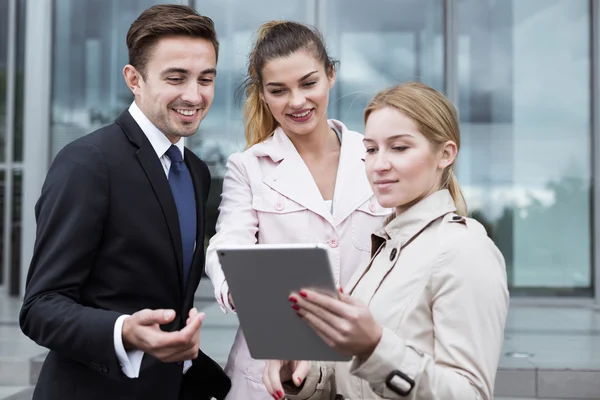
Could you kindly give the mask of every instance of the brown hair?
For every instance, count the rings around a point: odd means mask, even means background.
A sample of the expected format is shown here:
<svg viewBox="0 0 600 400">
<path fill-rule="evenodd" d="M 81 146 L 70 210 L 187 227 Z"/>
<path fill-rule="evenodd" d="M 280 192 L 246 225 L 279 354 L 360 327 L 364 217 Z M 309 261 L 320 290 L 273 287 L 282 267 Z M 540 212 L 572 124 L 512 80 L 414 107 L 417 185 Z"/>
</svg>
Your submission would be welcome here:
<svg viewBox="0 0 600 400">
<path fill-rule="evenodd" d="M 129 63 L 139 71 L 145 79 L 145 70 L 151 51 L 159 39 L 168 36 L 184 36 L 205 39 L 211 42 L 214 47 L 216 55 L 218 59 L 219 44 L 213 22 L 210 18 L 199 14 L 191 7 L 173 4 L 163 4 L 153 6 L 144 11 L 131 25 L 127 34 L 126 40 L 129 56 Z"/>
<path fill-rule="evenodd" d="M 245 90 L 246 97 L 244 107 L 245 134 L 248 147 L 261 142 L 268 138 L 277 127 L 277 123 L 268 107 L 262 100 L 260 96 L 262 89 L 262 72 L 265 65 L 270 61 L 277 58 L 288 56 L 297 51 L 302 50 L 306 51 L 313 55 L 318 61 L 322 63 L 327 74 L 332 74 L 338 63 L 329 56 L 324 45 L 323 39 L 317 29 L 299 23 L 287 21 L 271 21 L 260 26 L 254 46 L 249 56 L 247 77 L 241 89 Z"/>
<path fill-rule="evenodd" d="M 458 116 L 455 108 L 447 98 L 439 92 L 432 88 L 423 84 L 415 82 L 409 82 L 381 91 L 370 101 L 364 112 L 364 119 L 365 123 L 372 112 L 378 109 L 389 107 L 396 109 L 412 119 L 416 124 L 419 130 L 429 141 L 433 146 L 439 146 L 448 141 L 453 141 L 460 150 L 460 134 Z M 458 182 L 455 172 L 455 162 L 443 171 L 441 189 L 448 189 L 454 201 L 458 214 L 467 215 L 466 203 Z"/>
</svg>

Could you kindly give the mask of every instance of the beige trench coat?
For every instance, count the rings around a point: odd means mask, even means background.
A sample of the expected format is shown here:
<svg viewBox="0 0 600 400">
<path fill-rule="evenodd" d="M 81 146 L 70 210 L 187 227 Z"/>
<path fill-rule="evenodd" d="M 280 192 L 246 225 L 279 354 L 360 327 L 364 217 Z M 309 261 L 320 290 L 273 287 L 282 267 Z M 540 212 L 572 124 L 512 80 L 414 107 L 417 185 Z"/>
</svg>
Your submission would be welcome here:
<svg viewBox="0 0 600 400">
<path fill-rule="evenodd" d="M 302 389 L 297 395 L 287 394 L 288 399 L 334 399 L 336 393 L 353 400 L 379 399 L 434 400 L 489 400 L 493 398 L 494 381 L 503 342 L 503 335 L 509 302 L 504 259 L 481 225 L 474 220 L 456 215 L 453 200 L 447 190 L 441 190 L 429 196 L 394 219 L 372 237 L 375 257 L 365 272 L 357 271 L 348 284 L 351 294 L 368 305 L 375 318 L 384 328 L 380 342 L 371 356 L 367 360 L 354 359 L 347 363 L 314 363 Z M 411 390 L 407 396 L 403 396 L 394 390 Z M 394 371 L 398 371 L 389 385 L 385 383 Z"/>
</svg>

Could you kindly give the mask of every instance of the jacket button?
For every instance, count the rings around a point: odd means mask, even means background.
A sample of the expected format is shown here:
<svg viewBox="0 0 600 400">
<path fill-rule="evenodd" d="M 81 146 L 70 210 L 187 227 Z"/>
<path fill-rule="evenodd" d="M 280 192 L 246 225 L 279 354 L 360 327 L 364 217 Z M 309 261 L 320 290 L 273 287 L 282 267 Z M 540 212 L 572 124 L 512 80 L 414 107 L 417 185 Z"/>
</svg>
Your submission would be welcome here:
<svg viewBox="0 0 600 400">
<path fill-rule="evenodd" d="M 329 246 L 333 248 L 334 248 L 338 247 L 339 243 L 338 240 L 334 239 L 331 239 L 329 242 Z"/>
<path fill-rule="evenodd" d="M 275 205 L 275 209 L 278 211 L 284 210 L 283 209 L 284 207 L 282 203 L 281 202 L 277 202 Z"/>
<path fill-rule="evenodd" d="M 395 248 L 393 248 L 391 252 L 389 257 L 390 261 L 393 261 L 395 258 L 397 253 L 397 249 Z"/>
<path fill-rule="evenodd" d="M 369 210 L 372 212 L 375 212 L 376 209 L 374 204 L 371 203 L 369 206 Z"/>
</svg>

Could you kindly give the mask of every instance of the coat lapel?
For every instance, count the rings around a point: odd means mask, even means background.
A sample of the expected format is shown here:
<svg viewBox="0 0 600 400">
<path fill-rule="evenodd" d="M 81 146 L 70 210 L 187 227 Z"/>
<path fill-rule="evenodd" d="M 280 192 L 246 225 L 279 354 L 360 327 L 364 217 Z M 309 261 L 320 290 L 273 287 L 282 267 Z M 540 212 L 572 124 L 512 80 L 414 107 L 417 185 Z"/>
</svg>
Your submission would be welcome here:
<svg viewBox="0 0 600 400">
<path fill-rule="evenodd" d="M 186 147 L 184 159 L 189 170 L 193 182 L 196 204 L 197 227 L 196 238 L 196 245 L 192 261 L 192 265 L 185 291 L 186 300 L 195 293 L 196 285 L 191 283 L 196 282 L 200 280 L 202 271 L 204 267 L 204 243 L 205 225 L 204 221 L 205 205 L 205 194 L 208 189 L 209 182 L 204 181 L 200 173 L 200 169 L 196 167 L 195 159 L 193 161 L 194 154 Z"/>
<path fill-rule="evenodd" d="M 402 251 L 407 246 L 435 221 L 449 213 L 456 211 L 454 202 L 448 190 L 444 189 L 431 194 L 401 214 L 396 216 L 377 232 L 372 235 L 372 258 L 367 268 L 361 271 L 356 271 L 346 286 L 348 293 L 352 293 L 357 286 L 368 273 L 374 262 L 384 263 L 385 268 L 376 283 L 378 288 L 402 256 Z M 391 251 L 390 247 L 396 248 L 397 254 L 393 261 L 387 261 L 387 257 L 379 258 L 380 253 Z M 376 290 L 372 292 L 371 299 L 374 294 Z"/>
<path fill-rule="evenodd" d="M 116 121 L 123 129 L 131 142 L 135 144 L 138 148 L 136 153 L 139 161 L 149 181 L 160 204 L 167 224 L 172 244 L 174 248 L 177 260 L 177 267 L 178 281 L 181 289 L 183 289 L 182 260 L 183 260 L 182 247 L 182 242 L 179 225 L 177 210 L 170 187 L 163 168 L 157 155 L 154 149 L 141 129 L 127 110 Z"/>
<path fill-rule="evenodd" d="M 273 172 L 264 178 L 263 182 L 268 186 L 282 195 L 301 205 L 311 211 L 321 216 L 328 221 L 333 224 L 333 218 L 322 199 L 321 194 L 308 168 L 290 140 L 281 128 L 277 128 L 271 139 L 256 146 L 253 153 L 258 156 L 265 155 L 269 156 L 275 162 L 280 162 Z"/>
<path fill-rule="evenodd" d="M 274 172 L 264 178 L 263 182 L 268 186 L 282 195 L 303 206 L 327 220 L 331 225 L 336 226 L 342 222 L 355 211 L 358 207 L 373 195 L 365 173 L 364 158 L 365 150 L 362 141 L 362 135 L 348 130 L 340 121 L 329 120 L 330 126 L 334 126 L 342 132 L 342 143 L 334 193 L 334 211 L 332 216 L 330 211 L 322 200 L 321 194 L 308 168 L 290 140 L 281 128 L 277 128 L 269 140 L 255 146 L 253 151 L 256 156 L 268 156 L 275 162 L 280 162 Z"/>
<path fill-rule="evenodd" d="M 334 196 L 334 207 L 333 216 L 336 223 L 339 224 L 352 214 L 358 207 L 370 198 L 373 194 L 366 175 L 364 160 L 364 156 L 366 152 L 362 140 L 363 136 L 355 132 L 349 131 L 343 124 L 332 120 L 336 127 L 342 131 L 342 144 Z"/>
</svg>

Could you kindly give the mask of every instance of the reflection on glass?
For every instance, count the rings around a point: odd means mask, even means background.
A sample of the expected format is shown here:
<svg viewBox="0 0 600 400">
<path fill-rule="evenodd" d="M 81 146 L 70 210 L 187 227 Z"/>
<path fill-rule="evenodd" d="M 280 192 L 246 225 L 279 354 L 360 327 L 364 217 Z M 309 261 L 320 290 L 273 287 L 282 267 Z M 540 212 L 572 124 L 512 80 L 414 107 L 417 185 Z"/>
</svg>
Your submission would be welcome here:
<svg viewBox="0 0 600 400">
<path fill-rule="evenodd" d="M 9 291 L 10 295 L 19 295 L 20 277 L 21 245 L 21 217 L 22 195 L 22 181 L 23 175 L 22 170 L 13 170 L 12 207 L 11 245 L 11 254 L 10 267 L 11 269 Z"/>
<path fill-rule="evenodd" d="M 0 263 L 2 263 L 4 259 L 4 226 L 6 222 L 4 219 L 5 195 L 5 170 L 0 170 L 0 232 Z M 7 272 L 3 266 L 0 270 L 0 285 L 4 284 L 4 278 Z"/>
<path fill-rule="evenodd" d="M 16 60 L 15 104 L 14 132 L 13 143 L 13 160 L 16 162 L 23 162 L 23 121 L 24 99 L 24 70 L 25 38 L 26 0 L 17 0 L 17 27 Z"/>
<path fill-rule="evenodd" d="M 459 173 L 471 211 L 485 224 L 506 258 L 510 285 L 514 292 L 537 293 L 545 291 L 585 294 L 591 294 L 591 221 L 590 186 L 591 182 L 590 117 L 590 49 L 589 2 L 585 0 L 511 0 L 499 1 L 464 0 L 458 3 L 458 55 L 462 144 Z"/>
<path fill-rule="evenodd" d="M 112 122 L 131 102 L 133 98 L 122 77 L 122 69 L 129 59 L 125 42 L 126 34 L 131 24 L 144 9 L 163 1 L 155 0 L 130 0 L 126 1 L 114 0 L 54 0 L 53 5 L 54 11 L 52 96 L 51 121 L 51 157 L 53 158 L 62 147 L 75 139 Z"/>
<path fill-rule="evenodd" d="M 5 149 L 6 125 L 7 88 L 7 65 L 8 35 L 8 0 L 0 0 L 0 162 L 5 161 Z"/>
<path fill-rule="evenodd" d="M 379 90 L 406 81 L 420 81 L 443 91 L 443 5 L 441 0 L 406 0 L 371 2 L 360 0 L 328 0 L 326 31 L 326 42 L 333 55 L 341 62 L 335 87 L 330 98 L 330 117 L 341 120 L 351 129 L 363 132 L 363 111 L 367 103 Z"/>
<path fill-rule="evenodd" d="M 243 150 L 245 146 L 243 127 L 241 102 L 237 101 L 235 92 L 245 78 L 247 58 L 255 38 L 254 34 L 260 25 L 269 20 L 284 19 L 305 23 L 310 16 L 311 11 L 303 1 L 291 2 L 283 4 L 280 0 L 261 0 L 253 3 L 248 7 L 240 7 L 240 3 L 234 0 L 204 0 L 196 2 L 195 7 L 200 14 L 210 16 L 214 21 L 220 44 L 220 48 L 215 85 L 215 99 L 207 116 L 201 124 L 198 133 L 185 143 L 201 158 L 208 164 L 212 177 L 212 182 L 207 205 L 206 242 L 215 232 L 214 228 L 217 218 L 225 164 L 230 154 Z"/>
</svg>

